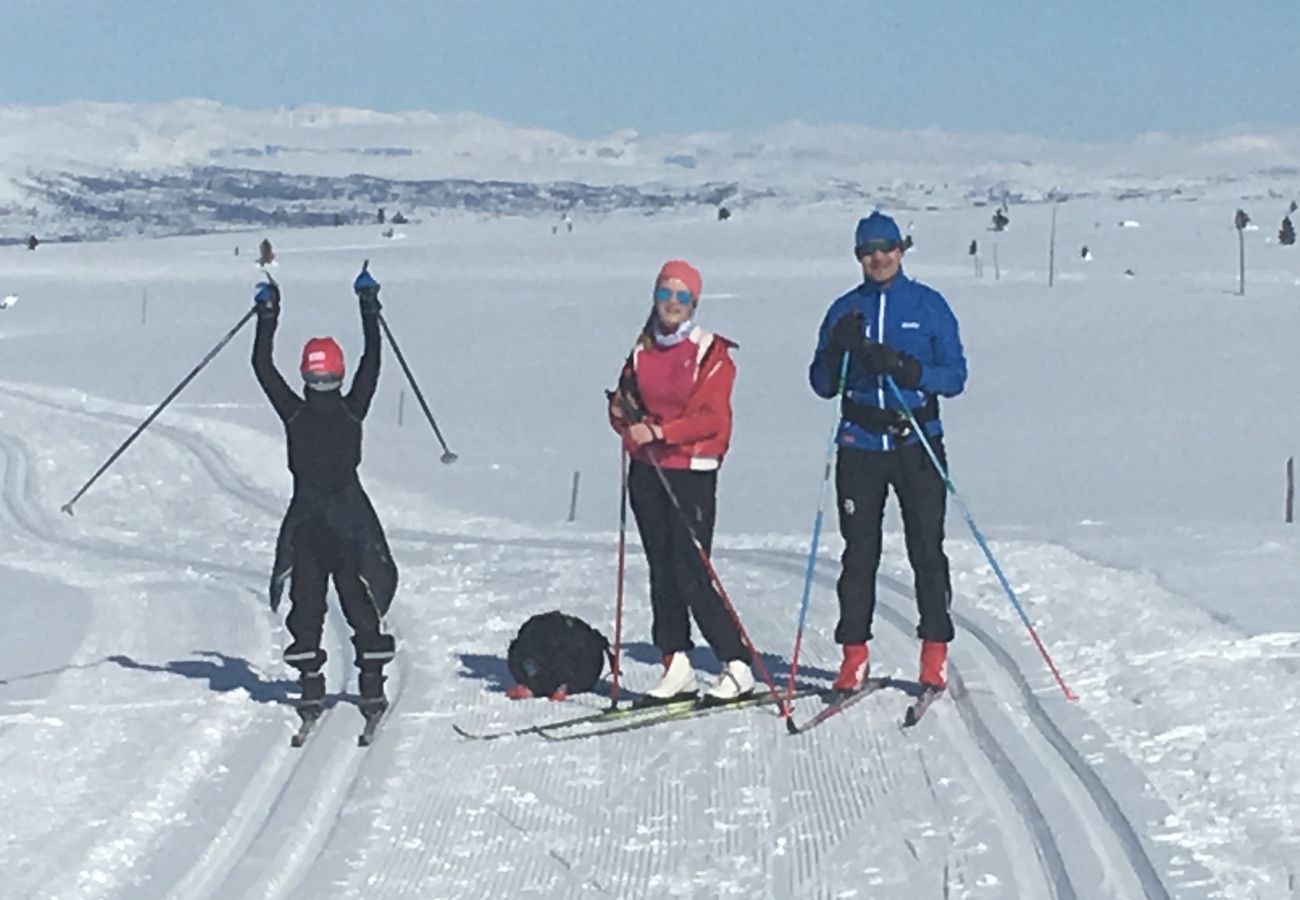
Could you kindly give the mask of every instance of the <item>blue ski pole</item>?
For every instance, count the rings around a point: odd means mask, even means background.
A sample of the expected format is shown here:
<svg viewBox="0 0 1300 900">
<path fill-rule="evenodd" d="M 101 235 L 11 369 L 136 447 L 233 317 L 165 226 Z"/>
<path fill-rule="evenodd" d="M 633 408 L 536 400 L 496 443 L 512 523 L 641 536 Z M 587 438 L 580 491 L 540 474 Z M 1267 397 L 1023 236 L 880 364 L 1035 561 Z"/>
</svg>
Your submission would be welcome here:
<svg viewBox="0 0 1300 900">
<path fill-rule="evenodd" d="M 927 436 L 913 414 L 892 376 L 885 374 L 884 379 L 898 401 L 911 425 L 915 430 L 933 465 L 940 475 L 975 539 L 985 555 L 1002 587 L 1066 698 L 1071 701 L 1078 700 L 1077 695 L 1068 687 L 998 563 L 946 470 L 934 451 Z"/>
<path fill-rule="evenodd" d="M 840 419 L 840 410 L 838 404 L 835 409 L 834 420 L 826 453 L 822 486 L 813 528 L 802 595 L 796 637 L 791 662 L 784 713 L 787 725 L 792 732 L 796 731 L 792 717 L 792 707 L 798 664 L 807 615 L 810 605 L 811 590 L 824 516 L 824 511 L 833 463 L 836 437 Z M 836 400 L 842 396 L 850 358 L 847 352 L 842 355 L 839 377 L 839 388 L 836 393 Z"/>
</svg>

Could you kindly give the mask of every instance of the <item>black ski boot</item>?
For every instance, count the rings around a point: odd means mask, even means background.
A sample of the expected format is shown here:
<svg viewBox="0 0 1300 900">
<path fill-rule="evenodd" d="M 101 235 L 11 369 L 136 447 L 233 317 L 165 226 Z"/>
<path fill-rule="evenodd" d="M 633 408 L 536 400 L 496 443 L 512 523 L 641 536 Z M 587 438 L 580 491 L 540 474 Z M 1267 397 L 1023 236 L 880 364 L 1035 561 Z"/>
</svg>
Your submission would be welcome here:
<svg viewBox="0 0 1300 900">
<path fill-rule="evenodd" d="M 325 690 L 325 679 L 322 672 L 305 672 L 300 675 L 299 684 L 301 693 L 296 705 L 301 714 L 313 714 L 319 715 L 322 707 Z"/>
<path fill-rule="evenodd" d="M 385 677 L 382 673 L 362 672 L 359 678 L 360 704 L 363 713 L 377 710 L 381 713 L 387 709 L 388 703 L 384 690 Z"/>
<path fill-rule="evenodd" d="M 358 739 L 359 746 L 368 746 L 372 741 L 379 722 L 387 710 L 389 705 L 383 689 L 385 678 L 381 672 L 362 672 L 359 679 L 360 699 L 359 708 L 365 720 L 364 728 Z"/>
<path fill-rule="evenodd" d="M 319 672 L 303 672 L 300 677 L 300 696 L 294 705 L 301 719 L 300 727 L 291 740 L 291 746 L 301 747 L 322 713 L 325 690 L 325 676 Z"/>
</svg>

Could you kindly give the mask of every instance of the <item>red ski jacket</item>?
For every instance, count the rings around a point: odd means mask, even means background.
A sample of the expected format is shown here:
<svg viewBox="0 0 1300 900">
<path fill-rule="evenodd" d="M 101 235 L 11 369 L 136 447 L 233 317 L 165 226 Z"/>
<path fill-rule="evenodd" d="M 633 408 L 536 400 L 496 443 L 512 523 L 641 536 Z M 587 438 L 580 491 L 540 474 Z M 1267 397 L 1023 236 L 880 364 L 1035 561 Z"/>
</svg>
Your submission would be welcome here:
<svg viewBox="0 0 1300 900">
<path fill-rule="evenodd" d="M 672 347 L 638 343 L 624 365 L 617 394 L 611 401 L 609 412 L 610 426 L 622 436 L 626 448 L 633 458 L 648 463 L 652 457 L 665 469 L 717 470 L 729 446 L 732 428 L 731 396 L 737 371 L 729 353 L 736 343 L 695 326 L 686 340 Z M 644 422 L 658 426 L 664 438 L 638 448 L 625 434 L 633 419 L 617 414 L 623 410 L 618 393 L 622 398 L 622 403 L 644 413 Z"/>
</svg>

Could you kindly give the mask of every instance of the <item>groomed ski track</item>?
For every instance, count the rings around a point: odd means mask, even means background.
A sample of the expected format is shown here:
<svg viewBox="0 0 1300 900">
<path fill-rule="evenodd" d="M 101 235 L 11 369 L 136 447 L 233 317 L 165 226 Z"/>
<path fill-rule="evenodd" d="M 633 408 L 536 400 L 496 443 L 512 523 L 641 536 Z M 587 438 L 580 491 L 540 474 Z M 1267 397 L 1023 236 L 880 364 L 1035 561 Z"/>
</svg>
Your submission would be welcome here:
<svg viewBox="0 0 1300 900">
<path fill-rule="evenodd" d="M 1065 708 L 1022 649 L 957 607 L 961 637 L 949 693 L 912 732 L 899 729 L 906 695 L 884 690 L 811 733 L 791 737 L 769 710 L 745 710 L 620 736 L 550 747 L 531 737 L 484 744 L 458 740 L 448 722 L 519 724 L 601 701 L 511 704 L 483 688 L 501 675 L 505 643 L 525 613 L 560 606 L 602 624 L 612 587 L 610 544 L 594 539 L 503 537 L 394 523 L 388 528 L 404 579 L 394 617 L 402 651 L 389 686 L 394 704 L 373 748 L 354 746 L 361 719 L 349 702 L 335 702 L 302 751 L 286 746 L 293 720 L 276 622 L 264 605 L 269 548 L 284 503 L 209 435 L 229 426 L 180 416 L 158 423 L 99 490 L 120 493 L 141 482 L 140 504 L 57 514 L 65 484 L 48 485 L 39 446 L 96 433 L 94 446 L 64 450 L 68 458 L 98 459 L 140 419 L 136 409 L 46 388 L 0 389 L 0 458 L 4 471 L 1 516 L 21 545 L 24 570 L 86 596 L 92 615 L 79 645 L 22 718 L 0 718 L 5 806 L 16 809 L 37 794 L 8 773 L 67 787 L 41 796 L 43 813 L 10 841 L 31 863 L 7 867 L 23 897 L 217 898 L 587 896 L 1196 898 L 1213 896 L 1207 872 L 1145 835 L 1169 813 L 1134 766 L 1105 744 L 1083 707 Z M 719 571 L 761 649 L 787 654 L 803 560 L 788 549 L 718 548 Z M 910 590 L 885 578 L 874 672 L 912 678 L 915 661 Z M 633 686 L 653 678 L 654 653 L 644 645 L 643 567 L 632 559 L 627 673 Z M 331 697 L 352 684 L 350 645 L 333 621 L 327 633 Z M 824 634 L 809 632 L 800 669 L 810 678 L 827 678 L 837 650 Z M 833 563 L 818 574 L 819 619 L 832 615 Z M 51 871 L 39 859 L 84 861 Z M 768 658 L 783 685 L 785 668 Z"/>
</svg>

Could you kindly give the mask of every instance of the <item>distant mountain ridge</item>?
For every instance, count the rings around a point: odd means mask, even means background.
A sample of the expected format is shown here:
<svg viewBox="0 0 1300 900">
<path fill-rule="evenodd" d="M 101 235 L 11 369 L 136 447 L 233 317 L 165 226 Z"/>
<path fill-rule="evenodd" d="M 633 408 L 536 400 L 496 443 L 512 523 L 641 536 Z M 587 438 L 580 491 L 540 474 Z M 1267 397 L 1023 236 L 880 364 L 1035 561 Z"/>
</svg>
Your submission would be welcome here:
<svg viewBox="0 0 1300 900">
<path fill-rule="evenodd" d="M 379 206 L 410 216 L 455 209 L 507 215 L 636 210 L 650 213 L 680 206 L 775 202 L 791 205 L 835 201 L 920 209 L 1095 195 L 1191 199 L 1219 191 L 1241 194 L 1292 191 L 1300 170 L 1300 132 L 1230 134 L 1198 139 L 1151 134 L 1123 144 L 1081 145 L 1019 135 L 967 135 L 930 131 L 884 131 L 860 126 L 789 123 L 759 132 L 645 136 L 629 129 L 594 138 L 577 138 L 544 129 L 516 126 L 476 114 L 393 113 L 329 106 L 247 110 L 200 99 L 160 104 L 74 103 L 49 107 L 0 107 L 0 239 L 19 240 L 29 233 L 74 239 L 372 221 Z"/>
</svg>

